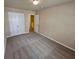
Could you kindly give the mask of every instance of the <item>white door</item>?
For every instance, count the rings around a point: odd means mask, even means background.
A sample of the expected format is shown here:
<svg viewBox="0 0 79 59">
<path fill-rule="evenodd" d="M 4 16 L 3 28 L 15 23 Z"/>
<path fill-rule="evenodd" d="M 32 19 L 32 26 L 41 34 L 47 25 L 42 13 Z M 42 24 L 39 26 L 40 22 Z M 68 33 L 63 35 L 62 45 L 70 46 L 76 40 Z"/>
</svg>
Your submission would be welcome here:
<svg viewBox="0 0 79 59">
<path fill-rule="evenodd" d="M 39 30 L 39 15 L 35 15 L 35 32 L 38 32 Z"/>
<path fill-rule="evenodd" d="M 8 12 L 9 20 L 10 31 L 10 35 L 13 36 L 21 34 L 23 34 L 25 31 L 24 18 L 24 14 L 20 13 L 12 12 Z"/>
</svg>

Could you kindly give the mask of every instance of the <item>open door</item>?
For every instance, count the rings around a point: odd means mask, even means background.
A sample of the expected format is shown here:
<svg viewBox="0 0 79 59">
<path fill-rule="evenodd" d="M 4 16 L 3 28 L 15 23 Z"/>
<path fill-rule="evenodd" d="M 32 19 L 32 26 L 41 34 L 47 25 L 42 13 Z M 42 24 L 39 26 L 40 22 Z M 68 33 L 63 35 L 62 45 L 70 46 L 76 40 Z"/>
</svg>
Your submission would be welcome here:
<svg viewBox="0 0 79 59">
<path fill-rule="evenodd" d="M 30 15 L 30 27 L 29 32 L 34 32 L 34 15 Z"/>
<path fill-rule="evenodd" d="M 35 15 L 34 19 L 35 17 L 34 21 L 35 19 L 35 25 L 34 23 L 35 27 L 35 32 L 37 32 L 38 34 L 39 30 L 39 15 Z"/>
</svg>

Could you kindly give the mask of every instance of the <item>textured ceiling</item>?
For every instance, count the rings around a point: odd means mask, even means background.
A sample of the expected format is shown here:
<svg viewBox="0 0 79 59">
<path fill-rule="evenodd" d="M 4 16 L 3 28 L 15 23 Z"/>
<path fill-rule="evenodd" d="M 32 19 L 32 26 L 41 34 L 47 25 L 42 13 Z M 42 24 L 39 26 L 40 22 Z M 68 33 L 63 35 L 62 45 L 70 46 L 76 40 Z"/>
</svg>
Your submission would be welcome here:
<svg viewBox="0 0 79 59">
<path fill-rule="evenodd" d="M 48 7 L 61 4 L 64 3 L 70 2 L 75 0 L 40 0 L 39 4 L 35 6 L 34 4 L 33 6 L 32 0 L 4 0 L 5 7 L 10 7 L 22 9 L 31 10 L 41 10 Z"/>
</svg>

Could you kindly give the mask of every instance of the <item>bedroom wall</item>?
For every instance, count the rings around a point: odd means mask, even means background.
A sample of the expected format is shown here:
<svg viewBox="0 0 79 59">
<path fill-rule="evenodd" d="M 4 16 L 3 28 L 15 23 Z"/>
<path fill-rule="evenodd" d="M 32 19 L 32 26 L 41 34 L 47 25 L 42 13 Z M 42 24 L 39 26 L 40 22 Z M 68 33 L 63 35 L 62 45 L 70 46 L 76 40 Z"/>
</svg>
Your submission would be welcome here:
<svg viewBox="0 0 79 59">
<path fill-rule="evenodd" d="M 35 15 L 35 11 L 24 10 L 13 8 L 5 7 L 4 12 L 4 26 L 5 30 L 4 28 L 5 34 L 6 37 L 10 36 L 10 30 L 9 25 L 8 12 L 11 12 L 9 11 L 13 12 L 17 12 L 24 13 L 25 17 L 25 33 L 28 33 L 29 31 L 29 27 L 30 23 L 29 25 L 30 19 L 29 21 L 30 17 L 29 15 L 33 14 L 34 15 Z"/>
<path fill-rule="evenodd" d="M 51 8 L 44 9 L 39 12 L 40 18 L 40 30 L 39 28 L 40 31 L 39 32 L 44 35 L 50 38 L 53 38 L 51 39 L 69 48 L 73 50 L 75 49 L 75 9 L 74 2 L 69 2 L 71 3 L 67 3 L 56 6 L 50 7 Z"/>
</svg>

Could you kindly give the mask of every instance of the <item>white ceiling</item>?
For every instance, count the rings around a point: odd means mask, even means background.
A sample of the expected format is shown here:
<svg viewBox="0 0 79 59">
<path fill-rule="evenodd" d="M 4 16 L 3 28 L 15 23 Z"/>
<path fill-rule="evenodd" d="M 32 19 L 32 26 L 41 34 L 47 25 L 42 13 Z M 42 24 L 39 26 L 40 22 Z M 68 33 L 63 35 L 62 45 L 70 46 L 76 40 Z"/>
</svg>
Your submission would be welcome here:
<svg viewBox="0 0 79 59">
<path fill-rule="evenodd" d="M 51 6 L 58 5 L 60 4 L 70 2 L 75 0 L 40 0 L 39 4 L 37 6 L 33 5 L 32 1 L 34 0 L 4 0 L 5 2 L 4 3 L 6 7 L 10 7 L 22 9 L 31 10 L 40 10 Z"/>
</svg>

